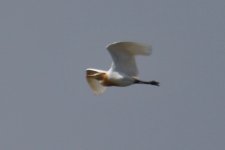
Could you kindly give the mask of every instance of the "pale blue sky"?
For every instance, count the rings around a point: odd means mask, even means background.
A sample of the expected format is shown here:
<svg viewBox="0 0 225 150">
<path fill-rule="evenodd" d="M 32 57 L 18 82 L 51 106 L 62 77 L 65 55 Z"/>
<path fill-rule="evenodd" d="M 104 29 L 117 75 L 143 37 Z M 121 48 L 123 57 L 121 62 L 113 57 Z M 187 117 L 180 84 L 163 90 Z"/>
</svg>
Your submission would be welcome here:
<svg viewBox="0 0 225 150">
<path fill-rule="evenodd" d="M 225 146 L 225 30 L 225 0 L 115 0 L 111 1 L 101 0 L 88 1 L 82 0 L 1 0 L 0 5 L 0 129 L 0 150 L 7 150 L 139 150 L 222 150 Z M 153 45 L 153 53 L 151 57 L 138 57 L 137 60 L 141 78 L 147 80 L 157 80 L 161 82 L 161 87 L 156 87 L 136 85 L 125 88 L 110 88 L 101 96 L 94 96 L 84 78 L 85 68 L 92 67 L 107 70 L 111 63 L 111 58 L 105 47 L 109 43 L 122 40 L 142 42 Z"/>
</svg>

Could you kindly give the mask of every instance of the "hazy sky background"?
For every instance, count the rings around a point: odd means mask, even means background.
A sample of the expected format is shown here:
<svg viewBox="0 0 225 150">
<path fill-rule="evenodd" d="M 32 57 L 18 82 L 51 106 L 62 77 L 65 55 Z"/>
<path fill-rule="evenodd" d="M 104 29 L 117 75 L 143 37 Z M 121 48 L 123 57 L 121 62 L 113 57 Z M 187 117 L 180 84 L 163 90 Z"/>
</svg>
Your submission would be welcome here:
<svg viewBox="0 0 225 150">
<path fill-rule="evenodd" d="M 0 5 L 0 150 L 7 150 L 223 150 L 225 145 L 225 0 L 95 0 L 91 1 L 81 0 L 1 0 Z M 105 47 L 109 43 L 122 40 L 142 42 L 153 45 L 153 53 L 151 57 L 138 57 L 137 59 L 141 78 L 147 80 L 157 80 L 161 82 L 161 87 L 156 87 L 136 85 L 125 88 L 109 88 L 102 96 L 95 96 L 87 85 L 84 74 L 86 68 L 91 67 L 107 70 L 111 63 L 111 59 Z"/>
</svg>

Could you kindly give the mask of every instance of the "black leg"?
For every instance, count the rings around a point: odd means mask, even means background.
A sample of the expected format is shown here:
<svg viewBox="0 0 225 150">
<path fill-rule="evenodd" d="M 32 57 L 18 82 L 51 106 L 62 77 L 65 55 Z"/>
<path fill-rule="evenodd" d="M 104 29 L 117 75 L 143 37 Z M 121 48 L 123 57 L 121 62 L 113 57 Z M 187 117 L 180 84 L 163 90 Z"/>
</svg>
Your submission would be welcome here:
<svg viewBox="0 0 225 150">
<path fill-rule="evenodd" d="M 137 84 L 148 84 L 156 86 L 159 86 L 159 82 L 157 81 L 152 80 L 154 81 L 143 81 L 136 79 L 135 79 L 134 83 Z"/>
</svg>

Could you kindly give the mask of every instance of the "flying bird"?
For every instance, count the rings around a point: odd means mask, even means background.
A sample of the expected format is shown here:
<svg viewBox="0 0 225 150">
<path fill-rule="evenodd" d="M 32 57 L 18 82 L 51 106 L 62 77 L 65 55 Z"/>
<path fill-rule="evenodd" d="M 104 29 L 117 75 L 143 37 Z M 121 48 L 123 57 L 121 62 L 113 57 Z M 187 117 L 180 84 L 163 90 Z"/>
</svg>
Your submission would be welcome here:
<svg viewBox="0 0 225 150">
<path fill-rule="evenodd" d="M 99 95 L 103 93 L 106 89 L 106 87 L 113 86 L 124 87 L 129 86 L 133 84 L 147 84 L 157 86 L 159 86 L 159 82 L 152 80 L 154 81 L 143 81 L 138 78 L 138 71 L 135 59 L 135 56 L 138 55 L 148 56 L 152 53 L 152 49 L 151 45 L 145 45 L 141 43 L 133 42 L 114 42 L 116 43 L 109 44 L 106 48 L 110 54 L 112 58 L 113 61 L 111 66 L 109 70 L 108 71 L 90 68 L 86 69 L 86 78 L 89 85 L 93 92 L 97 95 Z"/>
</svg>

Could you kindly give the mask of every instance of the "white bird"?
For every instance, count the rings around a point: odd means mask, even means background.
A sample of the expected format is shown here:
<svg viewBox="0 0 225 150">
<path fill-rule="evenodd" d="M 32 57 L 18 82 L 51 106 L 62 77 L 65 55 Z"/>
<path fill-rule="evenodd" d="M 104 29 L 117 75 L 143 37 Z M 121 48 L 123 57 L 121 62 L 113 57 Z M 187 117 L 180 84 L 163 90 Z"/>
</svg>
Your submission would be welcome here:
<svg viewBox="0 0 225 150">
<path fill-rule="evenodd" d="M 135 56 L 138 55 L 150 55 L 152 51 L 152 47 L 149 45 L 145 45 L 141 43 L 133 42 L 117 42 L 110 44 L 106 47 L 110 54 L 113 60 L 113 62 L 109 70 L 107 71 L 96 69 L 90 68 L 86 69 L 86 78 L 88 83 L 90 87 L 96 95 L 102 94 L 108 86 L 116 86 L 123 87 L 128 86 L 134 84 L 151 84 L 149 85 L 159 86 L 159 82 L 152 80 L 154 81 L 143 81 L 138 79 L 138 71 L 135 60 Z"/>
</svg>

